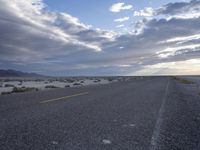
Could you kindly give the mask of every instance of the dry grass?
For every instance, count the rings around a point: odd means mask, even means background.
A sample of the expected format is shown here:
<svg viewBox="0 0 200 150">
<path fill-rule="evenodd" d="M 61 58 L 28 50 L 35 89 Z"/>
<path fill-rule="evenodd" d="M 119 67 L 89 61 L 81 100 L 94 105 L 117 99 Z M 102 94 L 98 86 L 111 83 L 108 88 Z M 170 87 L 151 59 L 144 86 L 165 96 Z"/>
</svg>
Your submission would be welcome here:
<svg viewBox="0 0 200 150">
<path fill-rule="evenodd" d="M 5 95 L 12 94 L 12 92 L 2 92 L 1 95 Z"/>
<path fill-rule="evenodd" d="M 14 87 L 12 91 L 12 93 L 18 93 L 27 92 L 34 91 L 38 91 L 38 89 L 36 88 L 23 87 L 19 88 L 21 87 Z"/>
<path fill-rule="evenodd" d="M 33 91 L 37 91 L 40 89 L 35 88 L 21 87 L 14 87 L 12 91 L 8 92 L 2 92 L 1 95 L 6 95 L 14 93 L 20 93 Z"/>
<path fill-rule="evenodd" d="M 53 85 L 48 85 L 44 87 L 47 88 L 59 88 Z"/>
<path fill-rule="evenodd" d="M 176 77 L 174 77 L 174 79 L 183 84 L 193 84 L 195 83 L 189 80 L 184 79 Z"/>
</svg>

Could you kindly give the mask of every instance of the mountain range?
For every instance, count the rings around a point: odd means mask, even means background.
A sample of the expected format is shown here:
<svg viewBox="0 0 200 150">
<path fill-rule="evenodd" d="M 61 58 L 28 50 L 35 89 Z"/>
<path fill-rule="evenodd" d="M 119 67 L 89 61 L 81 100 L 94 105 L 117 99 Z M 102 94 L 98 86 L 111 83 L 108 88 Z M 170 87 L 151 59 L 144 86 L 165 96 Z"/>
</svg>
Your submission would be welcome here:
<svg viewBox="0 0 200 150">
<path fill-rule="evenodd" d="M 0 69 L 0 77 L 43 77 L 45 76 L 38 74 L 34 73 L 30 73 L 14 70 L 4 70 Z"/>
</svg>

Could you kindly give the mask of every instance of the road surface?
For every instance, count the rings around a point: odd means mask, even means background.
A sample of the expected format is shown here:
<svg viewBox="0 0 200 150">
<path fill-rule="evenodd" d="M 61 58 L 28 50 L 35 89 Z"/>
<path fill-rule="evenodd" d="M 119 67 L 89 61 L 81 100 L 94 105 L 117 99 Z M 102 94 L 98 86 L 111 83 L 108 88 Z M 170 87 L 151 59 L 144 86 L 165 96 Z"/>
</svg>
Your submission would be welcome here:
<svg viewBox="0 0 200 150">
<path fill-rule="evenodd" d="M 170 150 L 191 150 L 200 149 L 200 107 L 199 103 L 200 96 L 196 95 L 191 92 L 193 85 L 183 85 L 179 83 L 171 77 L 144 77 L 146 78 L 136 80 L 134 78 L 128 81 L 118 82 L 104 85 L 73 88 L 57 89 L 53 90 L 0 96 L 0 149 L 3 150 Z"/>
</svg>

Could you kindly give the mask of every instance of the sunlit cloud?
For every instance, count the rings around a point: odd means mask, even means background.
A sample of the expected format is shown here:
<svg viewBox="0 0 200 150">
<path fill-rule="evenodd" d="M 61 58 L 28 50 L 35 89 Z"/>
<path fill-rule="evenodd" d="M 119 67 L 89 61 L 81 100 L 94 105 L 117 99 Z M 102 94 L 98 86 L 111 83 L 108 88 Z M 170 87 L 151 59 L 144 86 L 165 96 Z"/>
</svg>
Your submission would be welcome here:
<svg viewBox="0 0 200 150">
<path fill-rule="evenodd" d="M 133 8 L 133 6 L 131 5 L 127 5 L 124 3 L 116 3 L 112 5 L 109 10 L 112 12 L 116 12 L 114 13 L 122 11 L 123 10 L 129 10 Z"/>
<path fill-rule="evenodd" d="M 167 58 L 167 57 L 176 55 L 177 53 L 181 54 L 181 52 L 189 51 L 191 50 L 195 50 L 196 48 L 200 48 L 200 44 L 194 44 L 192 45 L 180 46 L 167 48 L 163 50 L 156 52 L 157 55 L 162 58 Z"/>
<path fill-rule="evenodd" d="M 144 68 L 139 71 L 136 72 L 137 75 L 150 75 L 154 74 L 165 75 L 199 75 L 200 69 L 200 59 L 188 59 L 190 60 L 182 61 L 170 62 L 164 63 L 160 63 L 153 65 L 148 65 L 144 67 Z"/>
<path fill-rule="evenodd" d="M 119 18 L 114 20 L 114 22 L 121 22 L 119 23 L 124 22 L 129 20 L 129 17 L 122 17 L 124 18 Z"/>
<path fill-rule="evenodd" d="M 144 8 L 143 10 L 135 11 L 134 12 L 134 16 L 141 16 L 146 17 L 150 17 L 154 16 L 155 12 L 153 9 L 154 8 L 148 7 Z"/>
<path fill-rule="evenodd" d="M 119 24 L 121 25 L 117 25 L 116 28 L 121 28 L 125 26 L 124 24 Z"/>
</svg>

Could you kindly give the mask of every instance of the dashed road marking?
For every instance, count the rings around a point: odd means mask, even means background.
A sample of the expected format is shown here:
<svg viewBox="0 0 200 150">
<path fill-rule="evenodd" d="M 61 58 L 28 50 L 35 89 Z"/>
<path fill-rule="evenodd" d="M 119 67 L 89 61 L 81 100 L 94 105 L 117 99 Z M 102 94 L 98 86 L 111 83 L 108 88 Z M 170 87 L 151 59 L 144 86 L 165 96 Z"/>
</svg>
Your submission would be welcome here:
<svg viewBox="0 0 200 150">
<path fill-rule="evenodd" d="M 51 102 L 56 101 L 62 100 L 74 97 L 85 95 L 89 94 L 89 92 L 82 92 L 84 93 L 80 93 L 67 96 L 53 99 L 46 100 L 39 102 L 42 104 Z"/>
</svg>

